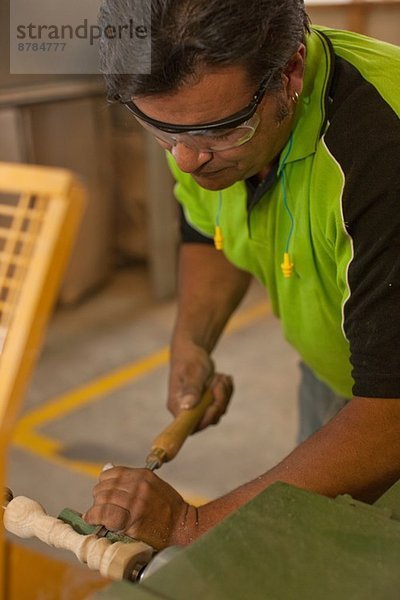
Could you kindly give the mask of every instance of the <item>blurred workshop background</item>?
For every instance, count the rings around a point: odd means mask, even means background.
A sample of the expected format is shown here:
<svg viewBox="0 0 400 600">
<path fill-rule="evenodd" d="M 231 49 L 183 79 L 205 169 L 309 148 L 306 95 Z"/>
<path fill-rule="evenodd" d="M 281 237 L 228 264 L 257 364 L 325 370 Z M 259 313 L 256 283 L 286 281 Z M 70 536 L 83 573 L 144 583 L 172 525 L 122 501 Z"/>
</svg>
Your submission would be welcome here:
<svg viewBox="0 0 400 600">
<path fill-rule="evenodd" d="M 27 495 L 41 502 L 54 516 L 66 505 L 83 512 L 90 504 L 91 490 L 102 465 L 107 462 L 141 467 L 152 439 L 171 419 L 165 408 L 167 384 L 168 344 L 174 320 L 178 234 L 176 209 L 172 193 L 172 181 L 165 164 L 163 153 L 121 106 L 106 104 L 102 81 L 97 77 L 10 76 L 8 65 L 8 3 L 0 2 L 0 161 L 57 166 L 72 170 L 84 180 L 89 193 L 88 204 L 39 360 L 27 393 L 8 459 L 7 485 L 17 494 Z M 297 357 L 282 338 L 263 291 L 255 283 L 214 355 L 219 369 L 233 375 L 237 386 L 231 409 L 221 424 L 191 438 L 174 462 L 163 467 L 160 474 L 191 500 L 202 501 L 213 498 L 268 469 L 294 447 L 296 428 Z M 308 9 L 312 22 L 357 31 L 396 44 L 400 44 L 400 0 L 308 0 Z M 40 545 L 43 553 L 51 550 Z"/>
</svg>

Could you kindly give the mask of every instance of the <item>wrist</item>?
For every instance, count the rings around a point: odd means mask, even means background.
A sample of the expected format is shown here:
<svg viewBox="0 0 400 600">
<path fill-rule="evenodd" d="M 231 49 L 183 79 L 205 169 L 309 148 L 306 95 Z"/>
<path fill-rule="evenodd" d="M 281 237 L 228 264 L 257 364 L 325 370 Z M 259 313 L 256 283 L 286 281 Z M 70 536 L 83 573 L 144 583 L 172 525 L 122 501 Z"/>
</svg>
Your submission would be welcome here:
<svg viewBox="0 0 400 600">
<path fill-rule="evenodd" d="M 210 354 L 214 346 L 213 341 L 207 334 L 205 329 L 198 331 L 188 330 L 184 328 L 175 329 L 171 342 L 171 351 L 176 354 L 189 353 L 203 353 Z"/>
<path fill-rule="evenodd" d="M 186 365 L 190 364 L 197 365 L 200 369 L 206 373 L 210 372 L 210 375 L 213 371 L 213 364 L 210 353 L 206 346 L 201 343 L 189 338 L 179 338 L 178 340 L 172 341 L 171 348 L 171 357 L 170 359 L 171 365 Z"/>
<path fill-rule="evenodd" d="M 171 545 L 175 545 L 185 546 L 191 543 L 201 535 L 200 524 L 200 509 L 192 505 L 185 503 L 184 509 L 179 520 L 176 524 L 175 529 L 171 536 L 170 541 Z"/>
</svg>

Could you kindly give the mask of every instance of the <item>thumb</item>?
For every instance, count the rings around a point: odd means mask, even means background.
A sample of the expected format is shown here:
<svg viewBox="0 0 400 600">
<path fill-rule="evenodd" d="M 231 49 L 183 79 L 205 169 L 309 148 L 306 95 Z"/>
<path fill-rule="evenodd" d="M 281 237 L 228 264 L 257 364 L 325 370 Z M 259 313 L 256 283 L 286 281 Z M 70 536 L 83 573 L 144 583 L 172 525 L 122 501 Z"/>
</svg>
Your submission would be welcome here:
<svg viewBox="0 0 400 600">
<path fill-rule="evenodd" d="M 179 401 L 179 405 L 182 410 L 189 410 L 195 407 L 199 403 L 201 396 L 200 390 L 196 390 L 194 391 L 188 391 L 183 394 Z"/>
<path fill-rule="evenodd" d="M 115 467 L 116 466 L 112 463 L 110 462 L 108 463 L 107 463 L 103 466 L 102 471 L 103 472 L 111 469 Z"/>
</svg>

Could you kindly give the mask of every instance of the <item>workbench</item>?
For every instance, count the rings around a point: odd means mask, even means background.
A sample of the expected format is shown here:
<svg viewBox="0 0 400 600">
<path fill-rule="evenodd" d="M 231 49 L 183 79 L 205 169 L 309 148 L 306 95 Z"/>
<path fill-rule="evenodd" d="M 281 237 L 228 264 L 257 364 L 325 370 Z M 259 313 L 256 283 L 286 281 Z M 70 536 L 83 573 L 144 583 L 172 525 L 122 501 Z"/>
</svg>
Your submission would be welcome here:
<svg viewBox="0 0 400 600">
<path fill-rule="evenodd" d="M 363 504 L 346 495 L 331 499 L 281 483 L 274 484 L 192 544 L 178 553 L 170 562 L 139 584 L 131 584 L 125 581 L 113 584 L 95 595 L 95 600 L 266 600 L 392 600 L 400 598 L 400 481 L 373 505 Z"/>
</svg>

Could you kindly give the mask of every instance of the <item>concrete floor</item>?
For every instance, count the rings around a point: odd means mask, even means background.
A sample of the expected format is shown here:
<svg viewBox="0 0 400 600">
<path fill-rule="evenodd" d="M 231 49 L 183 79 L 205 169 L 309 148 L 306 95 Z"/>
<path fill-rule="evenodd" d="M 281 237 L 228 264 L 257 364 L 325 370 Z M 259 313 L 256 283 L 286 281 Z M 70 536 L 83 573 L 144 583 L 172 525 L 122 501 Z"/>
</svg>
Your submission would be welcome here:
<svg viewBox="0 0 400 600">
<path fill-rule="evenodd" d="M 50 514 L 56 515 L 67 506 L 83 512 L 90 504 L 92 488 L 102 464 L 108 462 L 141 467 L 153 438 L 171 421 L 165 406 L 168 370 L 166 350 L 174 320 L 175 302 L 153 303 L 145 269 L 121 270 L 107 287 L 75 308 L 57 310 L 50 325 L 41 357 L 33 378 L 9 456 L 7 481 L 16 495 L 25 495 L 40 501 Z M 220 424 L 190 438 L 174 461 L 162 467 L 159 474 L 189 499 L 201 501 L 214 498 L 255 477 L 276 463 L 293 448 L 296 428 L 296 389 L 298 381 L 297 357 L 282 338 L 277 320 L 272 316 L 263 290 L 255 282 L 215 353 L 218 369 L 234 375 L 236 389 L 230 410 Z"/>
</svg>

